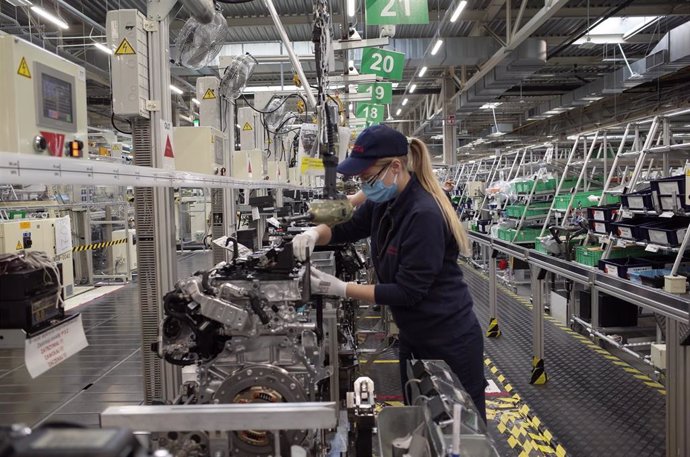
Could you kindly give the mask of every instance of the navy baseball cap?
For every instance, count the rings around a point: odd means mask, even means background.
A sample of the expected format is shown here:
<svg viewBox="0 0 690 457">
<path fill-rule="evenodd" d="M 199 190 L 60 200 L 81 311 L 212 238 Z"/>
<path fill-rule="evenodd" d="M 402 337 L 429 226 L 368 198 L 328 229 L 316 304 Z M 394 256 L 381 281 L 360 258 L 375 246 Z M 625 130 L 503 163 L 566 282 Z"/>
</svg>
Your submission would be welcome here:
<svg viewBox="0 0 690 457">
<path fill-rule="evenodd" d="M 347 176 L 359 175 L 374 164 L 377 161 L 382 158 L 406 156 L 408 152 L 408 142 L 406 136 L 396 130 L 384 125 L 374 125 L 362 131 L 357 138 L 349 156 L 337 166 L 337 172 Z"/>
</svg>

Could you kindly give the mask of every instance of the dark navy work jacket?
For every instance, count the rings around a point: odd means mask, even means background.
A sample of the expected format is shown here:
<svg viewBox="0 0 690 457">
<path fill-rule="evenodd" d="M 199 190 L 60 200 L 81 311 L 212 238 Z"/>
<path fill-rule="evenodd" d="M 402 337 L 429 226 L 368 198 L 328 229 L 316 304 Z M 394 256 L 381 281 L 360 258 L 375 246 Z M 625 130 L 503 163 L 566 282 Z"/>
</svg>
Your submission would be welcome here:
<svg viewBox="0 0 690 457">
<path fill-rule="evenodd" d="M 472 307 L 472 299 L 457 261 L 459 252 L 454 236 L 444 220 L 442 212 L 432 195 L 425 191 L 414 175 L 409 183 L 396 199 L 382 203 L 366 202 L 356 210 L 351 220 L 333 227 L 332 243 L 353 242 L 371 236 L 371 254 L 379 282 L 375 289 L 375 303 L 382 305 L 388 305 L 400 330 L 400 337 L 411 342 L 442 343 L 460 337 L 478 325 Z"/>
</svg>

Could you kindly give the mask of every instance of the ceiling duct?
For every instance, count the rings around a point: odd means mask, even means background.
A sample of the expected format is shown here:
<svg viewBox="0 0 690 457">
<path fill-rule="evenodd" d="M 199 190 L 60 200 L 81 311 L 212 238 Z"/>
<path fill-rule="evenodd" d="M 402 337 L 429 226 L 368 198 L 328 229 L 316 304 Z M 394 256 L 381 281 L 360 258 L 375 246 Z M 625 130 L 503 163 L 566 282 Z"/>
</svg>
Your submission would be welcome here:
<svg viewBox="0 0 690 457">
<path fill-rule="evenodd" d="M 585 106 L 613 94 L 618 94 L 644 83 L 675 72 L 690 65 L 690 21 L 667 33 L 647 56 L 634 62 L 630 63 L 630 68 L 626 65 L 620 69 L 570 92 L 554 98 L 535 107 L 527 113 L 528 120 L 544 119 L 561 113 L 579 106 Z"/>
<path fill-rule="evenodd" d="M 547 45 L 544 40 L 534 39 L 527 39 L 501 64 L 494 68 L 478 82 L 460 95 L 458 105 L 458 114 L 470 114 L 485 104 L 494 101 L 509 89 L 519 84 L 522 80 L 538 71 L 546 64 L 547 50 Z"/>
</svg>

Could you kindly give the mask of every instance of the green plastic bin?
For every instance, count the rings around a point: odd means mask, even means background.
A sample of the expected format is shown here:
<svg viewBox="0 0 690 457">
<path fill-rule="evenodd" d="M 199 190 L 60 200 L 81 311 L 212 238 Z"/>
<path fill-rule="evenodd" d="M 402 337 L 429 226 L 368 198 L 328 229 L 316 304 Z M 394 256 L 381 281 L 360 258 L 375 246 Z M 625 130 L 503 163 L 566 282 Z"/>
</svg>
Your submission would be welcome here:
<svg viewBox="0 0 690 457">
<path fill-rule="evenodd" d="M 592 201 L 588 200 L 590 196 L 601 196 L 603 190 L 593 190 L 595 191 L 577 192 L 573 200 L 572 208 L 576 208 L 580 207 L 584 208 L 602 205 L 618 203 L 620 199 L 618 196 L 607 194 L 604 202 Z M 554 209 L 561 210 L 566 210 L 572 194 L 557 195 L 554 200 Z"/>
<path fill-rule="evenodd" d="M 523 194 L 528 194 L 531 192 L 534 185 L 534 180 L 528 180 L 522 181 L 515 182 L 514 187 L 516 193 Z M 535 191 L 537 193 L 551 190 L 555 190 L 557 183 L 555 179 L 551 179 L 547 180 L 538 180 Z"/>
<path fill-rule="evenodd" d="M 547 214 L 551 204 L 550 202 L 537 202 L 529 205 L 529 209 L 526 205 L 521 204 L 517 204 L 511 205 L 506 206 L 505 210 L 508 217 L 517 218 L 521 218 L 526 211 L 526 217 L 529 217 L 545 215 Z"/>
<path fill-rule="evenodd" d="M 596 267 L 601 259 L 604 251 L 600 246 L 578 246 L 575 251 L 576 257 L 576 262 L 591 267 Z M 646 254 L 644 247 L 636 246 L 630 246 L 625 248 L 617 247 L 612 248 L 609 257 L 610 258 L 640 257 Z"/>
</svg>

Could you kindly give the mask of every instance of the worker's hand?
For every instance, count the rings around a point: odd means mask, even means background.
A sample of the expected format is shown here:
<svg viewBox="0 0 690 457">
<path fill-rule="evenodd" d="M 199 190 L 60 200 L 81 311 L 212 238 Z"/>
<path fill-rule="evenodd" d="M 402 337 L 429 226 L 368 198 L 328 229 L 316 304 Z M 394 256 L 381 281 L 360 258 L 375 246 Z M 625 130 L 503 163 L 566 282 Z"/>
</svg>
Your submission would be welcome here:
<svg viewBox="0 0 690 457">
<path fill-rule="evenodd" d="M 346 298 L 346 285 L 347 283 L 333 276 L 316 269 L 317 268 L 311 267 L 311 290 L 312 294 L 321 295 L 326 295 Z"/>
<path fill-rule="evenodd" d="M 319 233 L 314 229 L 310 229 L 295 236 L 292 241 L 293 251 L 294 256 L 300 261 L 305 261 L 308 255 L 310 256 L 314 249 L 317 241 L 319 237 Z"/>
</svg>

